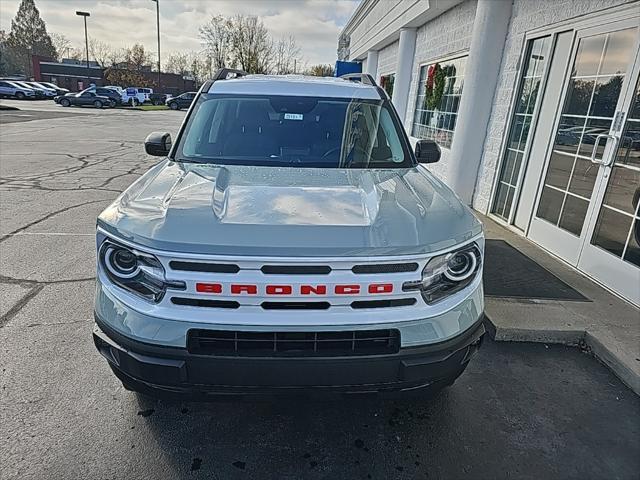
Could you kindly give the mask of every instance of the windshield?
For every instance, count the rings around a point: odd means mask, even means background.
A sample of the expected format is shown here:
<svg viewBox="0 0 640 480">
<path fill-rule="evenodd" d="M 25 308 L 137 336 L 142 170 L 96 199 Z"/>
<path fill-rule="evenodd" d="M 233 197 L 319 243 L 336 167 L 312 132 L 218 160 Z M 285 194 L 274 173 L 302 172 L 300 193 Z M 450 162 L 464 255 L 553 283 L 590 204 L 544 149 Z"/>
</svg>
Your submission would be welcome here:
<svg viewBox="0 0 640 480">
<path fill-rule="evenodd" d="M 397 121 L 387 101 L 375 100 L 289 96 L 229 95 L 202 94 L 191 114 L 177 148 L 176 160 L 229 165 L 284 166 L 336 168 L 396 168 L 413 166 L 413 161 Z"/>
</svg>

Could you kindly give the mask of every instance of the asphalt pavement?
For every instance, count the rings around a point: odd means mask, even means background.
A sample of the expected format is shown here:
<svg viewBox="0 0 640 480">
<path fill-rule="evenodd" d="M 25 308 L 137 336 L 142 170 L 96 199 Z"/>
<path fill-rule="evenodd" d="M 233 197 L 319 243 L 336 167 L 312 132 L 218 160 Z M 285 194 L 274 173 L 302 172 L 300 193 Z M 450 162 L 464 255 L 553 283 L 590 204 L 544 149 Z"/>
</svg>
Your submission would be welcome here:
<svg viewBox="0 0 640 480">
<path fill-rule="evenodd" d="M 487 342 L 458 383 L 434 397 L 387 401 L 369 397 L 327 403 L 293 400 L 265 403 L 240 402 L 204 404 L 149 401 L 124 390 L 94 349 L 91 338 L 94 271 L 95 216 L 157 159 L 144 155 L 142 141 L 153 130 L 176 132 L 184 112 L 71 109 L 47 105 L 36 108 L 28 121 L 4 122 L 0 111 L 0 458 L 0 479 L 175 479 L 179 478 L 236 479 L 466 479 L 523 478 L 638 479 L 640 470 L 640 400 L 595 359 L 577 349 L 553 345 Z"/>
</svg>

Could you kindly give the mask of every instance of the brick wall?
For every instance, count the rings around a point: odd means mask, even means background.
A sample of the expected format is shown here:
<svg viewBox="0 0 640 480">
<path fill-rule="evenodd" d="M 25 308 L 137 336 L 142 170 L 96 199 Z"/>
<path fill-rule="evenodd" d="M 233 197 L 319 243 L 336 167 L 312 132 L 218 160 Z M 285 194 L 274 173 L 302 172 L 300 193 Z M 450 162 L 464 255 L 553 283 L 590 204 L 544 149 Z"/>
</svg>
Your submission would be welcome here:
<svg viewBox="0 0 640 480">
<path fill-rule="evenodd" d="M 451 9 L 421 27 L 417 31 L 416 48 L 414 58 L 413 72 L 408 101 L 405 125 L 408 133 L 410 134 L 414 114 L 419 76 L 419 69 L 421 64 L 428 63 L 456 53 L 468 50 L 470 44 L 477 1 L 471 0 Z M 449 166 L 449 149 L 443 148 L 441 160 L 437 164 L 429 165 L 429 170 L 435 175 L 446 183 Z"/>
<path fill-rule="evenodd" d="M 397 64 L 397 57 L 399 42 L 396 41 L 378 51 L 378 62 L 376 79 L 377 83 L 380 79 L 380 76 L 392 73 L 395 73 Z"/>
</svg>

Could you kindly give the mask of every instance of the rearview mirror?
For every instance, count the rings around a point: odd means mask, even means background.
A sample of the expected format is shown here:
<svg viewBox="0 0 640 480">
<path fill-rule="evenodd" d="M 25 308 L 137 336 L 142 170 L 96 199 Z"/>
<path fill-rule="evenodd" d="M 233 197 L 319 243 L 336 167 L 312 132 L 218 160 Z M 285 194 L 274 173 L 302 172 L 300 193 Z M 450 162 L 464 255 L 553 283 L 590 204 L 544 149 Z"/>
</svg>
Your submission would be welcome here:
<svg viewBox="0 0 640 480">
<path fill-rule="evenodd" d="M 144 145 L 146 153 L 153 156 L 167 156 L 171 148 L 172 142 L 170 133 L 166 132 L 153 132 L 146 137 Z"/>
<path fill-rule="evenodd" d="M 416 144 L 415 149 L 415 153 L 417 161 L 424 164 L 429 163 L 434 163 L 438 162 L 441 156 L 441 151 L 438 145 L 432 140 L 419 140 Z"/>
</svg>

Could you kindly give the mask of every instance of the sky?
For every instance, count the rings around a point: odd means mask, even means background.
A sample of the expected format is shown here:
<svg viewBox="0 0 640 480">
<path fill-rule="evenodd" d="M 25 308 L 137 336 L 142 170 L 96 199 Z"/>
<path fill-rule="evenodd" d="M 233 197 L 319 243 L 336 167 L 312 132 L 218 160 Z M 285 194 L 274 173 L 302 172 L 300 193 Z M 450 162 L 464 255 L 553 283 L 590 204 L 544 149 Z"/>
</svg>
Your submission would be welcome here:
<svg viewBox="0 0 640 480">
<path fill-rule="evenodd" d="M 320 63 L 334 63 L 336 59 L 337 39 L 342 28 L 358 5 L 359 0 L 160 0 L 161 51 L 163 61 L 171 52 L 201 50 L 198 30 L 211 16 L 219 14 L 227 16 L 237 14 L 258 15 L 276 39 L 293 35 L 302 50 L 302 55 L 309 65 Z M 82 18 L 75 15 L 76 10 L 88 11 L 91 15 L 88 19 L 88 36 L 120 48 L 142 42 L 146 49 L 156 52 L 157 43 L 155 3 L 151 0 L 34 0 L 47 26 L 47 31 L 64 34 L 75 47 L 84 47 L 84 32 Z M 8 31 L 19 6 L 20 0 L 0 0 L 0 28 Z"/>
</svg>

